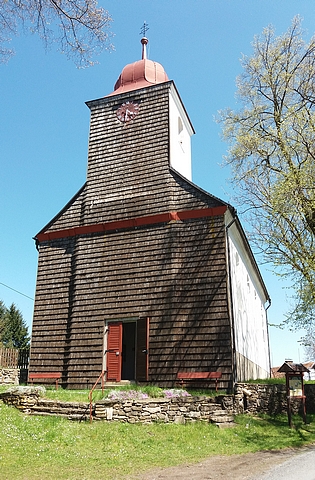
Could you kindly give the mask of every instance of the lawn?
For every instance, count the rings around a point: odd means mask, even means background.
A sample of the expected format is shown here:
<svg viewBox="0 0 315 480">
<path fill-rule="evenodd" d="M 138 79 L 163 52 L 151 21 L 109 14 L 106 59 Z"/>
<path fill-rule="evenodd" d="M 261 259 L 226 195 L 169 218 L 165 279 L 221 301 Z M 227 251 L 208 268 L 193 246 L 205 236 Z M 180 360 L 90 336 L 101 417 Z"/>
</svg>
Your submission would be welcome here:
<svg viewBox="0 0 315 480">
<path fill-rule="evenodd" d="M 286 417 L 252 417 L 244 415 L 236 417 L 237 425 L 233 428 L 222 430 L 211 424 L 201 423 L 193 423 L 184 425 L 164 424 L 137 425 L 124 423 L 110 423 L 95 421 L 91 424 L 83 422 L 79 423 L 56 417 L 26 416 L 13 407 L 7 406 L 0 402 L 0 479 L 31 480 L 62 480 L 123 479 L 157 466 L 165 467 L 190 462 L 196 462 L 212 455 L 228 455 L 289 447 L 298 447 L 315 441 L 315 415 L 308 417 L 309 424 L 303 425 L 300 417 L 294 417 L 295 429 L 288 429 Z"/>
<path fill-rule="evenodd" d="M 104 392 L 100 389 L 94 390 L 93 395 L 93 401 L 100 400 L 107 397 L 113 390 L 116 391 L 126 392 L 131 391 L 145 394 L 152 398 L 163 397 L 165 396 L 165 392 L 171 392 L 171 390 L 164 390 L 157 386 L 151 385 L 147 386 L 127 385 L 128 386 L 116 387 L 112 390 L 104 389 Z M 78 401 L 89 402 L 89 390 L 69 390 L 60 388 L 56 391 L 55 388 L 50 388 L 46 390 L 46 397 L 53 400 L 70 401 Z M 189 390 L 190 395 L 201 395 L 216 396 L 217 392 L 214 390 L 202 390 Z M 185 393 L 185 390 L 179 388 L 175 391 Z M 220 394 L 225 394 L 225 391 L 220 391 Z"/>
</svg>

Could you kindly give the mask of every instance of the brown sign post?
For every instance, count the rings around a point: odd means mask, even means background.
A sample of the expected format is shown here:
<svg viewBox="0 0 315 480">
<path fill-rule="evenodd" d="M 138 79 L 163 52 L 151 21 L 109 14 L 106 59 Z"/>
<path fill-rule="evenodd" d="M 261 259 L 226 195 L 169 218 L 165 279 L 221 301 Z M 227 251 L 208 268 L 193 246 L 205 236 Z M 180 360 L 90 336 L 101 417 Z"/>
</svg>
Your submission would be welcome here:
<svg viewBox="0 0 315 480">
<path fill-rule="evenodd" d="M 304 423 L 306 423 L 306 417 L 305 398 L 304 391 L 303 374 L 310 371 L 302 364 L 296 364 L 291 361 L 287 361 L 279 368 L 278 372 L 285 373 L 286 379 L 287 401 L 287 408 L 288 420 L 290 428 L 292 428 L 292 413 L 291 402 L 295 400 L 300 399 L 302 404 L 302 415 Z"/>
</svg>

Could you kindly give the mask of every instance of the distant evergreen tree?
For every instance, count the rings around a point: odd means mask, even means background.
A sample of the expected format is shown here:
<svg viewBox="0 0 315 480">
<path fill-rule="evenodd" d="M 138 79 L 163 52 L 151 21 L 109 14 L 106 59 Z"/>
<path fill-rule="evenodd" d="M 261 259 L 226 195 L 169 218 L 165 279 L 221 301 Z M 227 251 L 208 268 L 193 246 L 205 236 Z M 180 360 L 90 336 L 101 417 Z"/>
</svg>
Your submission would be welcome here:
<svg viewBox="0 0 315 480">
<path fill-rule="evenodd" d="M 28 329 L 24 320 L 22 314 L 15 305 L 13 302 L 9 309 L 5 308 L 2 302 L 0 308 L 4 307 L 5 311 L 3 317 L 3 328 L 1 338 L 1 342 L 5 347 L 10 348 L 14 348 L 22 350 L 29 348 L 30 340 L 28 333 Z M 1 309 L 0 314 L 1 316 Z"/>
<path fill-rule="evenodd" d="M 3 346 L 2 339 L 3 334 L 5 326 L 5 315 L 7 311 L 7 310 L 3 302 L 0 299 L 0 347 Z"/>
</svg>

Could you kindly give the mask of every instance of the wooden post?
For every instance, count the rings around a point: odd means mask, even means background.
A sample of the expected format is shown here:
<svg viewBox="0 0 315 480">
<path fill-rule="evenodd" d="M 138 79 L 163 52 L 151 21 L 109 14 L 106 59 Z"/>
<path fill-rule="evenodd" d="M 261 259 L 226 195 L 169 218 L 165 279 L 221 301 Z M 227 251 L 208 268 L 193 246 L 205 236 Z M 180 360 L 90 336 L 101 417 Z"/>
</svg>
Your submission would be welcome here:
<svg viewBox="0 0 315 480">
<path fill-rule="evenodd" d="M 292 428 L 292 419 L 291 404 L 290 391 L 289 380 L 289 376 L 287 372 L 286 374 L 286 383 L 287 401 L 287 411 L 289 427 Z"/>
<path fill-rule="evenodd" d="M 296 364 L 291 361 L 293 360 L 288 360 L 279 368 L 278 372 L 285 373 L 286 381 L 287 404 L 287 408 L 288 420 L 290 428 L 292 428 L 292 420 L 291 397 L 302 401 L 302 414 L 304 423 L 306 423 L 306 411 L 304 390 L 303 375 L 304 372 L 310 372 L 303 364 Z"/>
</svg>

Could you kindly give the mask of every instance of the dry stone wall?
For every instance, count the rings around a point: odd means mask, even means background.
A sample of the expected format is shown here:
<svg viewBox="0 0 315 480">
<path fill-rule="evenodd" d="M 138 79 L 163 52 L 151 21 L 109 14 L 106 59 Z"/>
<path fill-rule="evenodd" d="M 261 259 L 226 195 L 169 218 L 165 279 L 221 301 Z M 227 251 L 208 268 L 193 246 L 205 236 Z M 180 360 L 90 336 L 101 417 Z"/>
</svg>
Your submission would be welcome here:
<svg viewBox="0 0 315 480">
<path fill-rule="evenodd" d="M 93 403 L 92 408 L 92 417 L 97 420 L 126 422 L 131 423 L 173 422 L 182 424 L 198 420 L 220 424 L 225 424 L 233 421 L 232 411 L 222 408 L 221 403 L 216 403 L 214 398 L 203 396 L 198 397 L 172 398 L 163 398 L 120 401 L 114 400 L 104 400 Z M 44 387 L 15 387 L 0 395 L 0 398 L 7 404 L 15 406 L 24 413 L 38 415 L 54 415 L 66 417 L 73 420 L 87 420 L 90 415 L 90 404 L 83 402 L 65 402 L 43 399 Z"/>
<path fill-rule="evenodd" d="M 0 394 L 0 399 L 2 399 L 5 404 L 14 406 L 24 413 L 28 414 L 39 415 L 60 416 L 75 420 L 84 420 L 89 418 L 89 403 L 85 402 L 63 402 L 42 398 L 45 394 L 45 388 L 40 386 L 30 386 L 26 387 L 12 387 L 6 392 Z"/>
<path fill-rule="evenodd" d="M 252 384 L 240 383 L 235 385 L 234 404 L 233 410 L 237 413 L 266 413 L 271 415 L 283 413 L 287 413 L 287 398 L 286 385 L 284 384 L 271 385 L 261 384 Z M 315 384 L 305 384 L 306 406 L 306 411 L 309 413 L 315 413 Z M 290 400 L 293 413 L 298 413 L 301 408 L 301 399 L 293 399 Z"/>
<path fill-rule="evenodd" d="M 203 396 L 198 397 L 145 399 L 120 402 L 108 400 L 98 401 L 94 407 L 94 416 L 98 419 L 109 420 L 133 423 L 149 423 L 153 422 L 176 423 L 184 423 L 198 420 L 201 421 L 212 422 L 220 424 L 233 421 L 232 411 L 222 409 L 222 404 L 216 403 L 214 398 Z"/>
<path fill-rule="evenodd" d="M 0 385 L 19 385 L 19 374 L 20 372 L 18 368 L 0 368 Z"/>
<path fill-rule="evenodd" d="M 105 399 L 92 404 L 92 417 L 97 420 L 126 422 L 131 423 L 148 423 L 157 422 L 182 424 L 195 421 L 213 422 L 219 426 L 231 423 L 234 415 L 245 413 L 253 414 L 260 413 L 274 414 L 281 413 L 286 413 L 287 409 L 285 385 L 270 385 L 236 384 L 234 395 L 218 395 L 217 397 L 197 396 L 173 398 L 165 398 L 117 401 Z M 40 415 L 52 415 L 61 416 L 74 420 L 86 420 L 90 418 L 90 406 L 88 402 L 62 402 L 43 398 L 46 390 L 42 387 L 12 387 L 7 392 L 0 394 L 0 398 L 7 404 L 12 405 L 27 414 Z M 315 385 L 305 385 L 307 413 L 315 413 Z M 301 405 L 301 400 L 296 400 L 292 403 L 293 413 L 298 413 Z"/>
</svg>

